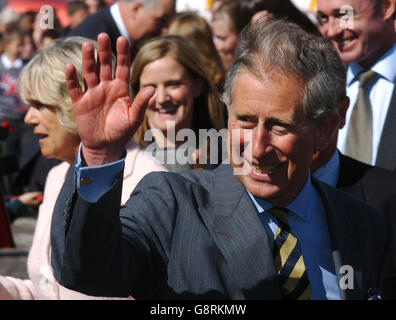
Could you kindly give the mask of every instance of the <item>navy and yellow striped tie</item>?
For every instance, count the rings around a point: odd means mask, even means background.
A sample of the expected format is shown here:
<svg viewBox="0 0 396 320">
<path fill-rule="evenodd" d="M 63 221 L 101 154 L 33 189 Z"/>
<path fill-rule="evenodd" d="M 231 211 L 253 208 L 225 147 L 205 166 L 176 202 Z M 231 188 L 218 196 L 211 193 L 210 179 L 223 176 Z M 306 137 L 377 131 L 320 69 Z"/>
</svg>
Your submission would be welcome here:
<svg viewBox="0 0 396 320">
<path fill-rule="evenodd" d="M 268 210 L 278 221 L 278 228 L 274 238 L 273 255 L 276 268 L 278 272 L 278 278 L 284 299 L 291 300 L 306 300 L 310 298 L 311 288 L 308 278 L 300 246 L 297 239 L 289 230 L 287 209 L 274 207 L 274 208 Z"/>
</svg>

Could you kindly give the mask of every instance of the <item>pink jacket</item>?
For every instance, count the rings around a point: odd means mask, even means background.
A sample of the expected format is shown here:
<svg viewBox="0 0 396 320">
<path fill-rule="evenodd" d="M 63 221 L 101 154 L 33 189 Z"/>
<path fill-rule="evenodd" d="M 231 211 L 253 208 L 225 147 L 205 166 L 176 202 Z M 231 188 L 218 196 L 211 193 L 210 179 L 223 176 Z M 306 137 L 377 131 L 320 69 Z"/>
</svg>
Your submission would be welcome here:
<svg viewBox="0 0 396 320">
<path fill-rule="evenodd" d="M 105 299 L 107 298 L 94 297 L 88 296 L 78 292 L 70 290 L 60 285 L 55 279 L 52 272 L 50 256 L 51 252 L 50 247 L 50 228 L 53 209 L 58 195 L 65 179 L 66 174 L 70 166 L 67 162 L 63 162 L 50 171 L 47 178 L 44 192 L 43 201 L 40 207 L 33 240 L 29 254 L 27 263 L 29 280 L 23 280 L 5 276 L 0 276 L 0 300 L 9 299 L 20 299 L 24 300 L 33 299 L 62 299 L 67 300 L 90 299 Z M 136 143 L 132 142 L 128 147 L 128 151 L 125 162 L 124 179 L 121 203 L 125 203 L 128 199 L 132 191 L 144 175 L 152 171 L 167 171 L 156 160 L 140 149 Z"/>
</svg>

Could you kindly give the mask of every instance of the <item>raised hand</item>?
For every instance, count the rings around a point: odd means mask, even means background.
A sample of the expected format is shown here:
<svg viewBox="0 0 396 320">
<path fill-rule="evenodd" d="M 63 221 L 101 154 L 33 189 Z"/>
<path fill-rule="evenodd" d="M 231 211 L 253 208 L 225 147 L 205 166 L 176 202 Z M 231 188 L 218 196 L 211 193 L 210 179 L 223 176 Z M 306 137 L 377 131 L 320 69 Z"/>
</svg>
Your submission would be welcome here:
<svg viewBox="0 0 396 320">
<path fill-rule="evenodd" d="M 89 42 L 84 43 L 82 49 L 82 71 L 85 87 L 85 93 L 81 88 L 74 65 L 70 64 L 66 65 L 66 74 L 67 86 L 73 103 L 77 130 L 82 142 L 82 156 L 86 165 L 99 165 L 118 160 L 122 157 L 126 145 L 136 131 L 143 120 L 144 113 L 154 92 L 154 88 L 148 87 L 141 90 L 132 102 L 129 93 L 129 76 L 130 64 L 128 40 L 124 37 L 119 37 L 117 41 L 117 61 L 114 78 L 112 74 L 112 54 L 109 35 L 102 33 L 97 37 L 99 62 L 95 62 L 95 54 L 93 45 Z"/>
<path fill-rule="evenodd" d="M 42 192 L 36 191 L 32 191 L 34 192 L 27 192 L 19 196 L 18 199 L 26 206 L 36 206 L 40 204 L 42 200 L 42 196 L 43 196 Z"/>
</svg>

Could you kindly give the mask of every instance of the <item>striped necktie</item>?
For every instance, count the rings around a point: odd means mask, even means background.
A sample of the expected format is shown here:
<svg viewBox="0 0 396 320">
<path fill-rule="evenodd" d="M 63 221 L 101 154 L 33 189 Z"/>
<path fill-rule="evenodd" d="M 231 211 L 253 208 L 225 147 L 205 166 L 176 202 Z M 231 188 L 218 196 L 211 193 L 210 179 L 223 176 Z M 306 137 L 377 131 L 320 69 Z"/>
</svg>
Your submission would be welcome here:
<svg viewBox="0 0 396 320">
<path fill-rule="evenodd" d="M 300 246 L 297 239 L 289 230 L 287 209 L 274 207 L 267 211 L 278 220 L 278 228 L 274 238 L 273 255 L 275 264 L 278 274 L 278 279 L 284 299 L 291 300 L 307 300 L 310 298 L 311 288 L 308 278 Z"/>
</svg>

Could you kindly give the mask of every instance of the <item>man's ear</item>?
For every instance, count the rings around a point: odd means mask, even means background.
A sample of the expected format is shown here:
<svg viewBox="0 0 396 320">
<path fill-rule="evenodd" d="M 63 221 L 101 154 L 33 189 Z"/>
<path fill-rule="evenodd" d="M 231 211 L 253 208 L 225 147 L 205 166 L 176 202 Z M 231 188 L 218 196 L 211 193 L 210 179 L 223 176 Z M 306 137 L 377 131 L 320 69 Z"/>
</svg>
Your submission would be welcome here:
<svg viewBox="0 0 396 320">
<path fill-rule="evenodd" d="M 384 18 L 384 20 L 393 19 L 395 13 L 396 7 L 396 0 L 381 0 L 381 6 L 382 14 Z"/>
<path fill-rule="evenodd" d="M 334 110 L 333 114 L 318 123 L 316 132 L 315 151 L 322 151 L 328 146 L 330 142 L 332 142 L 334 137 L 338 132 L 341 121 L 339 112 L 335 111 Z"/>
</svg>

